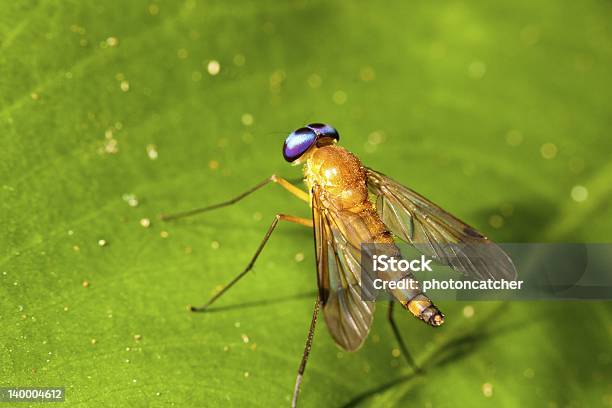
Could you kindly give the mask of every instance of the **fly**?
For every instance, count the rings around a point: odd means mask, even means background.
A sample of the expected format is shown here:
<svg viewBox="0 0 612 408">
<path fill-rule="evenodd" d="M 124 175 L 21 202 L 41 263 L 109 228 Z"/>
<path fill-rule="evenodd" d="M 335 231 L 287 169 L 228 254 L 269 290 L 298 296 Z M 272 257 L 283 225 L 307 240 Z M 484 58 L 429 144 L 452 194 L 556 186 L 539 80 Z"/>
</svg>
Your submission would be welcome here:
<svg viewBox="0 0 612 408">
<path fill-rule="evenodd" d="M 319 311 L 322 310 L 330 334 L 338 346 L 347 351 L 354 351 L 360 348 L 368 334 L 372 323 L 375 303 L 361 298 L 360 248 L 362 243 L 384 244 L 395 249 L 395 238 L 410 244 L 435 259 L 472 278 L 515 279 L 516 271 L 510 258 L 497 246 L 476 230 L 417 193 L 379 172 L 364 166 L 356 156 L 338 145 L 339 133 L 330 125 L 315 123 L 295 130 L 285 140 L 282 152 L 285 160 L 295 165 L 303 165 L 306 192 L 283 178 L 273 175 L 241 194 L 225 202 L 176 214 L 161 216 L 164 221 L 176 219 L 231 205 L 270 183 L 276 183 L 298 198 L 308 203 L 312 211 L 310 219 L 283 214 L 276 215 L 247 267 L 201 307 L 191 307 L 193 312 L 203 312 L 249 272 L 280 221 L 286 221 L 314 229 L 318 292 L 301 362 L 299 366 L 292 398 L 292 407 L 296 406 L 302 380 L 312 344 Z M 437 327 L 444 323 L 445 316 L 421 290 L 418 281 L 411 275 L 407 277 L 413 282 L 409 289 L 389 291 L 392 297 L 417 318 L 430 326 Z M 420 370 L 406 347 L 394 320 L 393 307 L 395 303 L 390 301 L 388 311 L 388 319 L 406 362 L 416 371 Z M 462 251 L 454 250 L 452 244 L 472 244 Z"/>
</svg>

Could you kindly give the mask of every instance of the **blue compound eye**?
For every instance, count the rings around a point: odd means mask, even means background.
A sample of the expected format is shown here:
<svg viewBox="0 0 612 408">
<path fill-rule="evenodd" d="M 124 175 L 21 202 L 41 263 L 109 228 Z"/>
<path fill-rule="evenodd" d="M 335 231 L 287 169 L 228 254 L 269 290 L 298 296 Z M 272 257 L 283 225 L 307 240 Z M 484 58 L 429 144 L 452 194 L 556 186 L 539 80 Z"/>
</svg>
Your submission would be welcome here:
<svg viewBox="0 0 612 408">
<path fill-rule="evenodd" d="M 307 128 L 301 128 L 296 130 L 289 135 L 286 140 L 283 147 L 283 155 L 286 161 L 293 162 L 304 154 L 317 140 L 317 135 L 314 130 L 306 127 Z"/>
<path fill-rule="evenodd" d="M 313 130 L 320 137 L 329 137 L 335 139 L 337 142 L 339 139 L 339 134 L 336 129 L 326 124 L 316 123 L 307 125 L 307 127 Z"/>
</svg>

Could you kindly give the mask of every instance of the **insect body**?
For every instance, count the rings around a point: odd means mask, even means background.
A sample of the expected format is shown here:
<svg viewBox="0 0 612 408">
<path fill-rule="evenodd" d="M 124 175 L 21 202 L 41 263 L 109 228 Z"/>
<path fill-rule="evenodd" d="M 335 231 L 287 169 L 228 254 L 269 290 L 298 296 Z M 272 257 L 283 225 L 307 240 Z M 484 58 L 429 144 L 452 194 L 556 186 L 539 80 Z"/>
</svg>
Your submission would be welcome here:
<svg viewBox="0 0 612 408">
<path fill-rule="evenodd" d="M 374 303 L 361 301 L 359 290 L 352 291 L 340 285 L 336 288 L 331 288 L 331 302 L 328 307 L 330 292 L 330 267 L 333 274 L 342 275 L 339 281 L 348 280 L 360 274 L 359 252 L 362 243 L 372 243 L 387 244 L 383 248 L 396 249 L 395 257 L 399 256 L 399 250 L 394 245 L 393 236 L 382 221 L 369 197 L 367 185 L 367 172 L 357 157 L 333 143 L 314 150 L 306 160 L 304 168 L 306 183 L 312 196 L 314 219 L 321 223 L 315 223 L 315 237 L 318 261 L 320 297 L 329 330 L 338 344 L 348 350 L 356 350 L 367 336 L 374 307 Z M 392 292 L 396 299 L 417 317 L 435 327 L 443 323 L 444 317 L 428 298 L 417 288 L 407 291 L 396 290 Z M 336 259 L 321 259 L 326 257 L 326 251 L 340 258 L 336 268 Z M 418 283 L 414 282 L 410 287 L 418 288 Z M 354 286 L 359 287 L 360 282 L 354 281 Z M 343 261 L 350 256 L 354 261 Z M 344 299 L 335 299 L 341 295 Z M 361 303 L 360 307 L 354 306 Z"/>
<path fill-rule="evenodd" d="M 279 214 L 274 219 L 248 266 L 202 307 L 192 307 L 192 311 L 204 311 L 253 268 L 254 263 L 280 220 L 314 228 L 318 293 L 301 363 L 298 370 L 291 406 L 296 406 L 303 374 L 311 348 L 319 310 L 322 308 L 327 326 L 335 342 L 342 348 L 349 351 L 357 350 L 364 342 L 369 332 L 374 312 L 374 302 L 362 299 L 363 277 L 360 261 L 362 243 L 382 244 L 386 254 L 397 258 L 402 255 L 394 243 L 396 239 L 407 242 L 440 263 L 447 265 L 471 278 L 515 279 L 516 271 L 511 260 L 500 248 L 474 229 L 415 192 L 380 173 L 364 166 L 356 156 L 338 145 L 339 134 L 332 126 L 315 123 L 296 130 L 287 137 L 283 147 L 283 156 L 290 163 L 303 165 L 307 193 L 285 180 L 274 175 L 231 200 L 211 206 L 162 217 L 166 220 L 187 216 L 232 204 L 271 182 L 277 183 L 297 197 L 310 204 L 312 214 L 311 219 Z M 389 289 L 392 296 L 416 317 L 434 327 L 442 325 L 445 317 L 422 291 L 414 276 L 391 271 L 384 279 L 410 279 L 409 289 Z M 389 306 L 388 319 L 405 358 L 414 369 L 419 370 L 405 346 L 393 317 L 393 301 Z M 369 199 L 372 194 L 375 198 L 375 203 Z"/>
</svg>

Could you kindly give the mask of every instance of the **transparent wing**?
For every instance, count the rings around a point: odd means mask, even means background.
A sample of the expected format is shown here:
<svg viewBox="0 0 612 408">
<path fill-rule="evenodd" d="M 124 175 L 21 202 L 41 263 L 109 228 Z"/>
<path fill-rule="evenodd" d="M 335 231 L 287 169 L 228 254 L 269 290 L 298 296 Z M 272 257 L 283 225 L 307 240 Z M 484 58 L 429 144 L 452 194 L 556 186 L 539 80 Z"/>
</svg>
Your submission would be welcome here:
<svg viewBox="0 0 612 408">
<path fill-rule="evenodd" d="M 317 267 L 318 286 L 321 300 L 323 304 L 323 313 L 330 333 L 337 344 L 344 349 L 350 351 L 357 350 L 363 343 L 368 334 L 372 321 L 375 306 L 373 302 L 362 300 L 362 295 L 360 257 L 360 247 L 353 244 L 345 235 L 344 221 L 341 212 L 330 206 L 322 203 L 321 191 L 316 185 L 313 189 L 313 218 Z"/>
<path fill-rule="evenodd" d="M 512 261 L 502 249 L 476 230 L 442 209 L 416 192 L 400 184 L 383 174 L 366 168 L 368 189 L 377 197 L 376 208 L 383 222 L 392 233 L 402 240 L 413 245 L 422 252 L 443 264 L 447 265 L 471 278 L 480 279 L 502 279 L 515 280 L 516 270 Z"/>
</svg>

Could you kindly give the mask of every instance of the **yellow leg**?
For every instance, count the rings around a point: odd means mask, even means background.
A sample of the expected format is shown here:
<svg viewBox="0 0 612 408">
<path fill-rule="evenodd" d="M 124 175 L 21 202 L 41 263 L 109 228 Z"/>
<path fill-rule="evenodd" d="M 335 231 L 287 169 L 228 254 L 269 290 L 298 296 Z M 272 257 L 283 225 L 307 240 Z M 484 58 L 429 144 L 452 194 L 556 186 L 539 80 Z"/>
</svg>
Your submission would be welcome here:
<svg viewBox="0 0 612 408">
<path fill-rule="evenodd" d="M 297 197 L 305 202 L 310 203 L 310 195 L 292 184 L 288 181 L 282 178 L 275 175 L 272 175 L 270 178 L 271 181 L 278 184 Z"/>
<path fill-rule="evenodd" d="M 231 199 L 220 203 L 201 208 L 194 209 L 174 214 L 169 214 L 161 215 L 161 220 L 167 221 L 197 214 L 233 204 L 239 201 L 268 184 L 273 182 L 278 184 L 295 196 L 308 203 L 310 203 L 310 195 L 284 179 L 275 175 L 272 175 L 255 186 Z"/>
<path fill-rule="evenodd" d="M 313 223 L 312 219 L 308 219 L 300 217 L 291 216 L 289 215 L 279 214 L 278 216 L 280 221 L 281 220 L 286 221 L 312 228 L 313 227 Z"/>
</svg>

